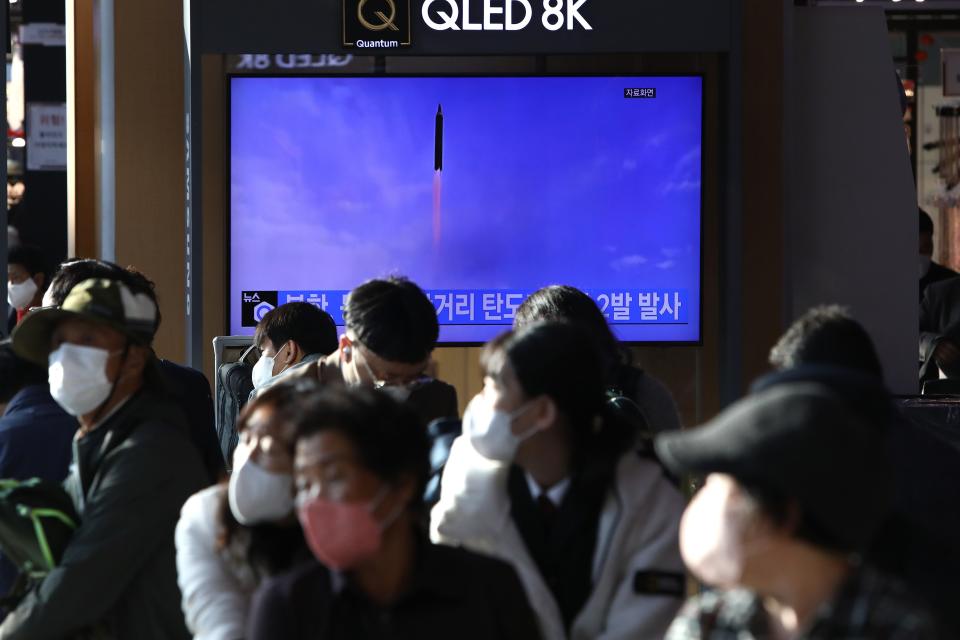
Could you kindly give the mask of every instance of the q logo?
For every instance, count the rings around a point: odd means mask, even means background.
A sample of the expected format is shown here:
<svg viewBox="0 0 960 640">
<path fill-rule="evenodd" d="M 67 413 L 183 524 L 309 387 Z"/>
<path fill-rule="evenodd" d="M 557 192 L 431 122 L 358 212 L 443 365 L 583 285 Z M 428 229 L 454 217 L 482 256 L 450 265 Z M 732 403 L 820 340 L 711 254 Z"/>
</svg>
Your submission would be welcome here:
<svg viewBox="0 0 960 640">
<path fill-rule="evenodd" d="M 360 24 L 370 31 L 382 31 L 388 28 L 393 31 L 400 31 L 394 22 L 396 18 L 396 6 L 394 0 L 385 0 L 390 12 L 389 16 L 384 14 L 383 10 L 376 10 L 373 15 L 380 20 L 380 24 L 374 24 L 367 19 L 364 14 L 364 10 L 369 0 L 360 0 L 357 7 L 357 17 Z"/>
<path fill-rule="evenodd" d="M 380 49 L 391 49 L 411 46 L 411 8 L 412 0 L 342 0 L 343 44 L 347 48 Z"/>
</svg>

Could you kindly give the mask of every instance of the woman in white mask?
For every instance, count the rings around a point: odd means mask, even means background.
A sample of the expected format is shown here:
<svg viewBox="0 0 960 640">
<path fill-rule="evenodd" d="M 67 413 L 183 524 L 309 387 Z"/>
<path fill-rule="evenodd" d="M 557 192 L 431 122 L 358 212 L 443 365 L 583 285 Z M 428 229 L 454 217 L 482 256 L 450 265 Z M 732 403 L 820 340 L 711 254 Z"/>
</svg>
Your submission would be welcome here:
<svg viewBox="0 0 960 640">
<path fill-rule="evenodd" d="M 197 640 L 235 640 L 243 637 L 251 596 L 262 579 L 288 569 L 311 557 L 295 515 L 292 473 L 294 434 L 290 416 L 303 394 L 316 385 L 304 380 L 296 383 L 275 385 L 247 405 L 238 419 L 239 442 L 234 452 L 233 469 L 229 481 L 197 493 L 185 503 L 176 531 L 178 580 L 183 599 L 182 604 L 188 627 Z"/>
<path fill-rule="evenodd" d="M 435 541 L 462 546 L 509 561 L 520 575 L 545 639 L 661 638 L 682 602 L 685 580 L 676 537 L 684 498 L 648 450 L 637 452 L 635 428 L 607 408 L 601 364 L 590 337 L 581 329 L 565 322 L 534 323 L 499 337 L 487 346 L 481 360 L 486 374 L 483 392 L 473 399 L 464 415 L 463 434 L 454 444 L 443 475 L 440 501 L 431 514 L 431 535 Z"/>
<path fill-rule="evenodd" d="M 43 295 L 49 281 L 47 262 L 39 248 L 28 245 L 20 245 L 10 249 L 8 257 L 8 292 L 7 297 L 10 308 L 17 314 L 11 320 L 18 324 L 31 308 L 41 306 Z"/>
</svg>

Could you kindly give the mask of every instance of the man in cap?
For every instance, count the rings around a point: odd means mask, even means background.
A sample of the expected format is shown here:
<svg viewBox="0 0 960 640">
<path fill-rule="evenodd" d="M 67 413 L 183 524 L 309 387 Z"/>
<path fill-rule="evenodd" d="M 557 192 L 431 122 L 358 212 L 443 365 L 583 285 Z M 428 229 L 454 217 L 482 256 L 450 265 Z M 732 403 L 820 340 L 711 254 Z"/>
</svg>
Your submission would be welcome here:
<svg viewBox="0 0 960 640">
<path fill-rule="evenodd" d="M 707 475 L 706 484 L 686 508 L 680 527 L 680 549 L 687 567 L 699 580 L 721 591 L 707 592 L 689 601 L 667 633 L 668 640 L 798 638 L 939 638 L 929 614 L 900 585 L 857 561 L 858 554 L 866 549 L 886 513 L 890 493 L 883 437 L 824 385 L 800 382 L 775 386 L 739 402 L 702 428 L 659 435 L 655 447 L 664 464 L 674 473 Z"/>
<path fill-rule="evenodd" d="M 82 519 L 59 563 L 0 625 L 0 639 L 31 639 L 76 637 L 92 630 L 107 637 L 144 639 L 189 638 L 181 610 L 175 567 L 174 530 L 183 501 L 206 483 L 200 457 L 190 443 L 182 414 L 156 390 L 159 377 L 150 345 L 157 325 L 157 308 L 148 295 L 115 280 L 100 279 L 82 282 L 70 291 L 60 308 L 45 308 L 29 313 L 13 334 L 14 350 L 24 359 L 47 365 L 51 395 L 80 425 L 74 445 L 73 465 L 65 484 Z"/>
</svg>

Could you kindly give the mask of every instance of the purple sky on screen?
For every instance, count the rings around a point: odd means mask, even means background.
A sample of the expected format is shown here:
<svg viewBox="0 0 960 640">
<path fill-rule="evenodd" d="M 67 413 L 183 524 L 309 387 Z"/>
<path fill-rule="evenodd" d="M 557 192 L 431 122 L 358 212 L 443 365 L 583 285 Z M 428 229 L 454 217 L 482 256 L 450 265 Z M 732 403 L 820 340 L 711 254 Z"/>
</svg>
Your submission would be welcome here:
<svg viewBox="0 0 960 640">
<path fill-rule="evenodd" d="M 688 326 L 667 333 L 639 326 L 633 340 L 697 340 L 699 334 L 700 245 L 701 123 L 701 79 L 696 77 L 412 78 L 242 78 L 231 79 L 231 332 L 240 333 L 241 290 L 349 289 L 369 278 L 395 273 L 407 275 L 426 289 L 494 289 L 533 290 L 550 283 L 565 283 L 592 290 L 682 290 L 688 292 Z M 438 102 L 444 106 L 444 140 L 441 244 L 435 251 L 433 239 L 434 132 Z M 624 99 L 624 87 L 656 87 L 656 99 Z"/>
</svg>

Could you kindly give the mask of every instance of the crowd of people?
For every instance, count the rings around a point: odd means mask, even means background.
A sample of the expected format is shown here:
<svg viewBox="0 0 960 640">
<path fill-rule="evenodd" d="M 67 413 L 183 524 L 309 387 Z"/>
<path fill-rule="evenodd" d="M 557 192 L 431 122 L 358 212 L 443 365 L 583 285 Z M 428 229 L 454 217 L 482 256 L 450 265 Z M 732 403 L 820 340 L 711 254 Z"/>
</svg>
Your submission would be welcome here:
<svg viewBox="0 0 960 640">
<path fill-rule="evenodd" d="M 891 399 L 870 337 L 842 308 L 816 308 L 795 323 L 771 352 L 772 371 L 748 395 L 703 426 L 683 430 L 669 390 L 629 358 L 590 296 L 569 286 L 550 286 L 531 295 L 518 310 L 513 328 L 485 345 L 480 361 L 485 383 L 460 418 L 455 388 L 436 379 L 430 358 L 440 334 L 435 307 L 415 283 L 399 277 L 361 283 L 346 300 L 342 335 L 327 313 L 305 302 L 281 305 L 264 316 L 256 330 L 252 390 L 235 423 L 236 441 L 225 461 L 214 424 L 211 390 L 203 374 L 158 358 L 151 345 L 162 316 L 153 285 L 144 274 L 98 260 L 71 260 L 52 274 L 27 253 L 12 254 L 13 339 L 0 345 L 0 477 L 62 481 L 80 520 L 55 566 L 33 578 L 0 624 L 0 639 L 90 638 L 222 640 L 432 638 L 555 640 L 838 638 L 949 638 L 951 603 L 939 601 L 915 563 L 895 563 L 903 538 L 889 539 L 891 530 L 923 531 L 905 487 L 916 479 L 898 472 L 898 454 L 918 446 Z M 428 424 L 458 424 L 449 447 Z M 0 586 L 12 587 L 18 570 L 9 563 L 0 567 Z M 690 477 L 702 486 L 689 503 L 683 487 Z"/>
</svg>

